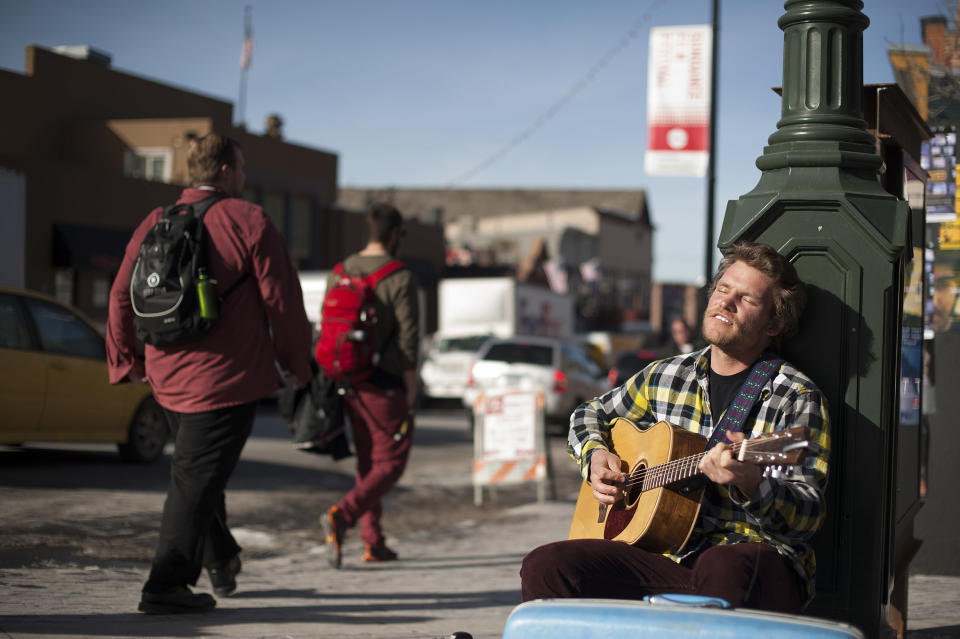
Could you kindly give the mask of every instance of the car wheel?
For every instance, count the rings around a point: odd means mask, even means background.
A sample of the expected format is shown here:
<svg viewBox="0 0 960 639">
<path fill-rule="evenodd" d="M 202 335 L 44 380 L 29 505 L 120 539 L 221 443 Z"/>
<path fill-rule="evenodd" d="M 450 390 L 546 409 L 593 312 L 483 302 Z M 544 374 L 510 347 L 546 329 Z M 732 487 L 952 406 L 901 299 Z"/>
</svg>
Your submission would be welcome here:
<svg viewBox="0 0 960 639">
<path fill-rule="evenodd" d="M 124 460 L 141 463 L 149 463 L 159 458 L 169 437 L 169 427 L 161 408 L 152 397 L 148 397 L 142 402 L 130 423 L 128 430 L 128 438 L 126 442 L 118 444 L 119 453 Z"/>
</svg>

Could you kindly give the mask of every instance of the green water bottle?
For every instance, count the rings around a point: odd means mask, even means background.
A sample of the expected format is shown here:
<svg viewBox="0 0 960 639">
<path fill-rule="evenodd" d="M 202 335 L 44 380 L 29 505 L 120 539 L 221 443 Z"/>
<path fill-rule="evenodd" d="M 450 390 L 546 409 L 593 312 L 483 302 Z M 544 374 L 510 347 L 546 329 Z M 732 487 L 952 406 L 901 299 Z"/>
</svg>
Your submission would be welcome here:
<svg viewBox="0 0 960 639">
<path fill-rule="evenodd" d="M 201 318 L 208 320 L 217 320 L 219 316 L 218 307 L 218 302 L 215 287 L 215 281 L 209 278 L 205 268 L 198 268 L 198 275 L 196 285 Z"/>
</svg>

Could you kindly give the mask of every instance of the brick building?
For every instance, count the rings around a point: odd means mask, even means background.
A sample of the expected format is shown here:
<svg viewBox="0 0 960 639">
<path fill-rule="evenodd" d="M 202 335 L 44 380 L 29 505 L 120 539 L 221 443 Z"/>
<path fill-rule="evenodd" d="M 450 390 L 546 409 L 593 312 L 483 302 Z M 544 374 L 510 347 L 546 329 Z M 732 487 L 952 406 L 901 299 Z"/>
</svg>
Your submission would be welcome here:
<svg viewBox="0 0 960 639">
<path fill-rule="evenodd" d="M 262 136 L 233 127 L 233 105 L 228 102 L 115 70 L 109 56 L 87 47 L 64 47 L 54 51 L 32 46 L 26 48 L 25 74 L 0 70 L 0 148 L 0 284 L 44 291 L 80 308 L 95 321 L 105 321 L 109 288 L 131 231 L 153 207 L 173 203 L 186 183 L 186 135 L 215 131 L 235 137 L 245 149 L 247 180 L 244 198 L 262 205 L 286 237 L 291 256 L 299 269 L 325 269 L 364 243 L 361 214 L 336 208 L 338 155 L 283 140 L 278 131 Z M 443 245 L 442 229 L 424 224 L 405 249 L 427 282 L 442 265 Z"/>
</svg>

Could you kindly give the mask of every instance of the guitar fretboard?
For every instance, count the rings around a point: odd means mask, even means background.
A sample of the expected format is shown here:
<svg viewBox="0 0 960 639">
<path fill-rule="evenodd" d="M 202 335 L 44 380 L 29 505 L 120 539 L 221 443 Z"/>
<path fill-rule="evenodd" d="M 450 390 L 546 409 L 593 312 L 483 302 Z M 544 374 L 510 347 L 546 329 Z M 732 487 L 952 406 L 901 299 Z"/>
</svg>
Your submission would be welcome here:
<svg viewBox="0 0 960 639">
<path fill-rule="evenodd" d="M 706 452 L 705 452 L 638 470 L 627 479 L 625 486 L 629 488 L 639 484 L 642 492 L 666 486 L 702 474 L 698 467 Z M 738 442 L 730 446 L 732 452 L 738 455 L 743 442 Z"/>
</svg>

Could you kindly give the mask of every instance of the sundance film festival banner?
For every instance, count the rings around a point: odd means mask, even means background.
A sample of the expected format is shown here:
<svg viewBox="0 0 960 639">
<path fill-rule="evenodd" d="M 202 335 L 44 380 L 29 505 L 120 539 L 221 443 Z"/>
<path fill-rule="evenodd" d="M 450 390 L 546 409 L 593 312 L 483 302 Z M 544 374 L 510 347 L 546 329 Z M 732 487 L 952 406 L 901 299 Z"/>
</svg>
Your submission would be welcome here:
<svg viewBox="0 0 960 639">
<path fill-rule="evenodd" d="M 710 113 L 710 81 L 712 29 L 708 24 L 651 28 L 647 91 L 648 144 L 645 159 L 645 170 L 648 175 L 704 176 L 708 164 Z"/>
</svg>

